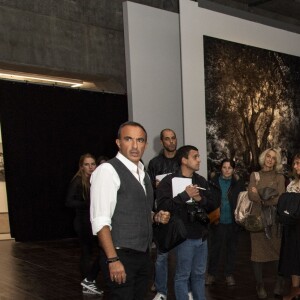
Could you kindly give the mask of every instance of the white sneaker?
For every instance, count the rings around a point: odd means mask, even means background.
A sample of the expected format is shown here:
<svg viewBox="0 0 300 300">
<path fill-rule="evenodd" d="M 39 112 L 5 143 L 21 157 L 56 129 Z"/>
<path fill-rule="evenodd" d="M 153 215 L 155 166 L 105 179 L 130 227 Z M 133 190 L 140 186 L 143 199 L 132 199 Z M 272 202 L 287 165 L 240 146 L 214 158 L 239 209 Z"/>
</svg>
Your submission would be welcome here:
<svg viewBox="0 0 300 300">
<path fill-rule="evenodd" d="M 188 295 L 189 299 L 188 297 L 189 300 L 193 300 L 193 297 L 192 292 L 189 292 Z"/>
<path fill-rule="evenodd" d="M 86 294 L 93 294 L 102 295 L 104 292 L 97 287 L 95 281 L 95 280 L 91 282 L 86 279 L 85 279 L 81 282 L 81 286 L 83 286 L 83 288 L 82 292 Z"/>
<path fill-rule="evenodd" d="M 155 297 L 154 296 L 153 300 L 167 300 L 167 297 L 164 295 L 160 293 L 157 293 Z"/>
</svg>

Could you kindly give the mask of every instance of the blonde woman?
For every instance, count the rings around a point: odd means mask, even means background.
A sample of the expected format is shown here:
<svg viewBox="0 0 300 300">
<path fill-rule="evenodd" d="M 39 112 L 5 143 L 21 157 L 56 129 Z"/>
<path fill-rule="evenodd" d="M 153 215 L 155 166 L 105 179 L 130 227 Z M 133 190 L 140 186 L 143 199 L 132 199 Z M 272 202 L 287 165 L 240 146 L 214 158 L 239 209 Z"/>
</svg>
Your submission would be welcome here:
<svg viewBox="0 0 300 300">
<path fill-rule="evenodd" d="M 283 297 L 283 300 L 289 300 L 296 299 L 295 297 L 300 294 L 300 219 L 295 226 L 283 226 L 283 234 L 281 248 L 279 266 L 279 272 L 285 276 L 290 276 L 292 283 L 291 289 L 289 294 Z M 293 171 L 295 179 L 288 185 L 287 190 L 288 193 L 300 193 L 300 153 L 298 153 L 294 156 L 293 163 Z"/>
<path fill-rule="evenodd" d="M 263 206 L 268 207 L 276 206 L 281 193 L 285 192 L 285 181 L 284 176 L 279 172 L 282 170 L 281 157 L 280 153 L 276 149 L 270 148 L 261 153 L 259 157 L 259 163 L 261 167 L 259 174 L 260 179 L 257 183 L 254 172 L 251 174 L 248 188 L 249 198 L 253 203 L 253 212 L 258 213 L 262 213 Z M 262 270 L 265 262 L 274 262 L 274 275 L 277 274 L 279 256 L 281 239 L 278 233 L 277 225 L 274 218 L 271 230 L 270 235 L 266 236 L 265 232 L 251 233 L 251 259 L 255 277 L 257 294 L 259 299 L 267 299 L 267 293 L 264 286 Z M 267 187 L 274 188 L 279 194 L 264 202 L 260 196 L 259 191 Z M 283 288 L 284 282 L 282 277 L 278 276 L 274 290 L 274 295 L 281 295 L 283 292 Z"/>
<path fill-rule="evenodd" d="M 83 294 L 95 294 L 102 295 L 103 291 L 98 288 L 95 283 L 95 279 L 96 279 L 100 270 L 99 257 L 91 264 L 92 254 L 96 239 L 93 235 L 90 220 L 90 177 L 96 166 L 96 162 L 95 157 L 88 153 L 81 156 L 79 160 L 79 169 L 71 181 L 68 192 L 66 201 L 66 205 L 75 209 L 76 213 L 74 221 L 74 227 L 79 239 L 81 249 L 80 268 L 83 281 L 80 283 L 83 287 Z"/>
</svg>

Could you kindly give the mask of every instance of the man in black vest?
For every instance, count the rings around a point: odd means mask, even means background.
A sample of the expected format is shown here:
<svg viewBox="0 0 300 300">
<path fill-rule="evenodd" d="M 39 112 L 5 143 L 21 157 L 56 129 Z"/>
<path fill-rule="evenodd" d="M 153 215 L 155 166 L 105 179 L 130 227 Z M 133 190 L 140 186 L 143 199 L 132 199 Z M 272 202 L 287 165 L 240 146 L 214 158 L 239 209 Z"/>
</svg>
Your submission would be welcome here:
<svg viewBox="0 0 300 300">
<path fill-rule="evenodd" d="M 116 142 L 119 149 L 117 156 L 106 163 L 101 164 L 94 172 L 91 181 L 91 220 L 93 232 L 98 238 L 103 251 L 101 258 L 102 271 L 110 289 L 110 299 L 139 300 L 145 299 L 151 260 L 149 250 L 152 240 L 152 221 L 167 223 L 170 216 L 168 212 L 160 211 L 156 214 L 152 213 L 153 201 L 153 191 L 149 176 L 145 173 L 143 165 L 140 161 L 147 144 L 147 134 L 143 126 L 135 122 L 126 122 L 120 126 Z"/>
</svg>

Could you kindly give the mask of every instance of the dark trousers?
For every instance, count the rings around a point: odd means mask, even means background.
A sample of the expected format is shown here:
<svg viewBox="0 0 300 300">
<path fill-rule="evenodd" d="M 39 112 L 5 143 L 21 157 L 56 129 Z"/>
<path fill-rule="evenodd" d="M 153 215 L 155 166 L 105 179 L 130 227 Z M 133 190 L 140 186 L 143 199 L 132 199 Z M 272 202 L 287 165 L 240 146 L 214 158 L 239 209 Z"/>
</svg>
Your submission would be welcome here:
<svg viewBox="0 0 300 300">
<path fill-rule="evenodd" d="M 102 249 L 100 253 L 100 259 L 102 272 L 105 280 L 108 286 L 110 291 L 110 295 L 109 299 L 114 300 L 141 300 L 145 299 L 148 289 L 148 284 L 151 262 L 150 254 L 148 251 L 145 253 L 132 250 L 128 249 L 117 249 L 117 255 L 119 256 L 120 260 L 124 266 L 126 274 L 126 283 L 122 284 L 118 284 L 114 282 L 112 282 L 110 278 L 108 264 L 106 264 L 106 256 Z"/>
<path fill-rule="evenodd" d="M 221 256 L 224 255 L 224 275 L 227 276 L 233 275 L 237 250 L 239 229 L 236 224 L 219 224 L 215 225 L 211 225 L 209 233 L 209 250 L 208 273 L 212 275 L 216 276 L 217 274 Z"/>
<path fill-rule="evenodd" d="M 94 236 L 93 237 L 90 220 L 82 216 L 76 216 L 74 223 L 74 228 L 78 236 L 79 241 L 81 250 L 80 261 L 80 268 L 82 279 L 87 278 L 88 281 L 95 281 L 100 271 L 99 255 L 93 259 L 93 250 L 97 247 L 97 237 Z"/>
</svg>

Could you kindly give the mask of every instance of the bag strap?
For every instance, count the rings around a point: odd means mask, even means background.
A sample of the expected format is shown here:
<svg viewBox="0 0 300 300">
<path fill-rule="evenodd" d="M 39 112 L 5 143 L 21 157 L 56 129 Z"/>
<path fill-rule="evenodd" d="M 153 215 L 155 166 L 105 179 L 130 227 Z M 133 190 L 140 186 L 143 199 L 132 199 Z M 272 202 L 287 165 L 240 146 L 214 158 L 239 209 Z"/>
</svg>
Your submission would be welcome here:
<svg viewBox="0 0 300 300">
<path fill-rule="evenodd" d="M 254 172 L 256 182 L 256 186 L 257 185 L 260 179 L 260 175 L 259 172 Z"/>
</svg>

